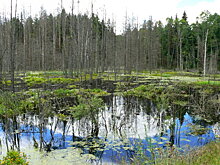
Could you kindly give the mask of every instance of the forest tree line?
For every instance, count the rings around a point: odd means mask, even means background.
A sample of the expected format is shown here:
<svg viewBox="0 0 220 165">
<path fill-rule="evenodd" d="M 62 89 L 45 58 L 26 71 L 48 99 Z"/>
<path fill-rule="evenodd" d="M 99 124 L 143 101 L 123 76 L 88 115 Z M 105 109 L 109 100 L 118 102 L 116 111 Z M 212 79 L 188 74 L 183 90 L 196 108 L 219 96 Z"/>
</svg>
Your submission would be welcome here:
<svg viewBox="0 0 220 165">
<path fill-rule="evenodd" d="M 220 54 L 219 50 L 220 42 L 220 17 L 217 13 L 212 14 L 207 11 L 202 12 L 195 23 L 189 24 L 185 11 L 181 18 L 167 18 L 165 26 L 161 21 L 153 21 L 151 17 L 141 25 L 133 18 L 129 19 L 125 18 L 123 34 L 116 34 L 116 22 L 108 20 L 101 20 L 98 16 L 93 13 L 91 15 L 67 13 L 64 8 L 58 15 L 47 14 L 42 8 L 39 17 L 25 17 L 22 13 L 17 16 L 9 18 L 2 16 L 0 18 L 0 73 L 14 71 L 37 71 L 62 70 L 66 75 L 73 76 L 73 73 L 98 73 L 106 71 L 130 73 L 133 71 L 156 70 L 162 69 L 185 70 L 195 70 L 201 72 L 216 73 L 220 68 Z"/>
</svg>

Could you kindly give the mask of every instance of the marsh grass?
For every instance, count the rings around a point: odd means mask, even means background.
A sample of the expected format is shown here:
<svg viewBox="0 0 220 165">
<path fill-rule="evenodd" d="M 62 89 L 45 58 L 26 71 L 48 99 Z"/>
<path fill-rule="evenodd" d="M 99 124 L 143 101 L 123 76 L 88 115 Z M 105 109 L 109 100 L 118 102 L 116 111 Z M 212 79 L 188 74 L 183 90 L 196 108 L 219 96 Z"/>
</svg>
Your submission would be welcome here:
<svg viewBox="0 0 220 165">
<path fill-rule="evenodd" d="M 208 144 L 207 145 L 192 151 L 186 154 L 180 154 L 169 157 L 165 157 L 158 160 L 156 164 L 159 165 L 219 165 L 220 163 L 220 143 L 219 141 L 217 142 L 212 142 Z"/>
<path fill-rule="evenodd" d="M 167 143 L 165 148 L 159 148 L 155 147 L 158 145 L 152 143 L 150 144 L 148 149 L 144 149 L 142 144 L 139 144 L 139 147 L 137 147 L 137 153 L 132 159 L 131 165 L 149 165 L 153 164 L 158 165 L 219 165 L 220 163 L 220 141 L 215 141 L 217 142 L 212 142 L 202 147 L 192 149 L 187 146 L 184 147 L 186 148 L 177 148 L 175 145 L 171 147 L 170 148 L 169 143 Z M 150 155 L 146 155 L 146 150 L 149 151 Z M 126 162 L 122 162 L 122 164 L 126 164 Z M 185 153 L 181 151 L 186 150 Z"/>
<path fill-rule="evenodd" d="M 9 117 L 19 115 L 32 110 L 36 112 L 36 110 L 43 106 L 50 110 L 52 106 L 53 100 L 57 101 L 57 105 L 53 110 L 58 108 L 65 110 L 56 114 L 59 120 L 65 121 L 70 117 L 80 120 L 81 118 L 91 119 L 94 128 L 91 132 L 91 135 L 98 136 L 98 126 L 99 122 L 97 119 L 98 112 L 102 110 L 104 106 L 104 103 L 101 97 L 110 95 L 111 94 L 101 89 L 83 89 L 78 82 L 82 80 L 77 76 L 73 78 L 63 78 L 61 72 L 44 74 L 43 72 L 41 73 L 30 73 L 24 80 L 28 86 L 32 86 L 46 84 L 64 84 L 67 86 L 51 89 L 45 89 L 42 91 L 34 90 L 24 91 L 15 94 L 11 93 L 2 93 L 0 96 L 0 115 Z M 183 77 L 191 75 L 187 73 L 167 72 L 162 73 L 156 72 L 151 74 L 147 73 L 146 75 L 142 76 L 146 78 L 144 82 L 148 84 L 138 85 L 139 81 L 135 78 L 135 75 L 124 75 L 117 76 L 119 82 L 114 82 L 117 87 L 116 89 L 125 96 L 135 96 L 149 99 L 154 101 L 157 105 L 158 109 L 167 109 L 172 105 L 178 110 L 177 106 L 185 108 L 190 102 L 192 93 L 198 95 L 199 99 L 201 95 L 204 100 L 211 99 L 210 105 L 216 106 L 220 102 L 218 97 L 208 97 L 219 93 L 220 81 L 210 81 L 206 79 L 200 79 L 193 74 L 189 77 Z M 168 164 L 172 165 L 185 164 L 220 164 L 219 152 L 220 148 L 220 142 L 214 142 L 197 150 L 191 151 L 186 154 L 181 153 L 179 148 L 171 147 L 169 143 L 163 148 L 159 147 L 158 143 L 155 145 L 151 139 L 147 139 L 150 145 L 147 149 L 142 147 L 146 144 L 141 143 L 137 144 L 137 154 L 132 158 L 133 164 Z M 202 128 L 192 128 L 195 134 L 201 134 L 208 130 Z M 65 102 L 65 98 L 73 100 L 76 99 L 76 105 L 70 105 Z M 111 76 L 102 75 L 102 79 L 114 80 L 114 74 L 109 75 Z M 80 76 L 89 81 L 90 75 L 87 74 Z M 152 157 L 147 157 L 146 152 L 150 153 Z M 94 74 L 92 78 L 96 78 L 100 75 Z M 124 147 L 125 150 L 130 150 L 130 148 Z M 179 82 L 174 81 L 178 78 Z M 45 108 L 42 112 L 46 113 Z M 151 76 L 148 80 L 147 76 Z M 10 84 L 9 79 L 7 84 Z M 64 105 L 60 102 L 63 101 Z M 52 115 L 48 113 L 50 115 L 43 115 L 46 116 Z"/>
<path fill-rule="evenodd" d="M 195 84 L 202 85 L 207 85 L 220 86 L 220 81 L 197 81 L 199 82 L 195 82 Z"/>
</svg>

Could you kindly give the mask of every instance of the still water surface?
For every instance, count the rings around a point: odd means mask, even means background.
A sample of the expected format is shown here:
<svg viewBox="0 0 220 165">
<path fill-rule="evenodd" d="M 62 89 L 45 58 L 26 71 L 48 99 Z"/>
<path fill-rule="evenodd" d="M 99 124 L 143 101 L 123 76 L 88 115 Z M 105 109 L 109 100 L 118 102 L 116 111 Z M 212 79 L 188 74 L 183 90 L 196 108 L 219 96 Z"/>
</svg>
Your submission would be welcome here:
<svg viewBox="0 0 220 165">
<path fill-rule="evenodd" d="M 220 136 L 220 128 L 219 123 L 209 124 L 198 116 L 189 115 L 190 109 L 186 108 L 174 114 L 161 109 L 157 109 L 155 105 L 150 101 L 132 97 L 128 98 L 117 96 L 105 98 L 106 107 L 104 111 L 100 112 L 98 122 L 99 122 L 98 137 L 94 138 L 90 137 L 92 126 L 91 120 L 83 119 L 79 121 L 68 120 L 64 122 L 55 117 L 44 118 L 33 115 L 26 115 L 18 117 L 19 125 L 18 131 L 11 128 L 6 131 L 4 130 L 3 123 L 1 123 L 0 135 L 1 141 L 1 157 L 6 154 L 6 139 L 9 146 L 15 142 L 13 140 L 14 134 L 18 135 L 19 146 L 20 150 L 28 155 L 30 163 L 35 165 L 50 164 L 91 164 L 120 164 L 121 160 L 129 162 L 136 153 L 141 148 L 146 154 L 150 156 L 149 148 L 158 147 L 164 148 L 170 146 L 180 147 L 183 152 L 194 147 L 202 146 L 214 140 Z M 41 145 L 45 149 L 41 152 L 38 151 Z"/>
</svg>

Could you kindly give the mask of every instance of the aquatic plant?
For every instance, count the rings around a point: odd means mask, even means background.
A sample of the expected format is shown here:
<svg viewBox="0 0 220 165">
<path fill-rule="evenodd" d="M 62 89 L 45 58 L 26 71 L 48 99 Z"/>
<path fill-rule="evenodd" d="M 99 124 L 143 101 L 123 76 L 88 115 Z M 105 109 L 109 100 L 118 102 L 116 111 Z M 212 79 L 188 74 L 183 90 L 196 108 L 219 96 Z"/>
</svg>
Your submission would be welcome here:
<svg viewBox="0 0 220 165">
<path fill-rule="evenodd" d="M 35 77 L 29 76 L 27 77 L 26 77 L 23 79 L 24 81 L 27 85 L 28 86 L 32 87 L 38 85 L 45 84 L 47 81 L 47 79 L 42 77 Z"/>
<path fill-rule="evenodd" d="M 211 142 L 211 143 L 204 146 L 196 149 L 197 150 L 192 150 L 190 151 L 186 154 L 180 153 L 167 157 L 163 157 L 157 160 L 156 165 L 190 165 L 188 164 L 197 165 L 207 164 L 212 165 L 219 165 L 220 159 L 220 142 Z"/>
<path fill-rule="evenodd" d="M 91 136 L 96 136 L 97 138 L 99 131 L 99 116 L 98 116 L 100 111 L 104 109 L 104 103 L 102 99 L 97 97 L 93 96 L 87 98 L 85 97 L 80 97 L 79 95 L 78 100 L 79 104 L 69 108 L 70 113 L 74 119 L 81 120 L 82 118 L 86 118 L 90 120 L 91 120 L 92 124 Z"/>
<path fill-rule="evenodd" d="M 3 117 L 8 118 L 19 115 L 19 114 L 23 112 L 22 111 L 21 112 L 19 108 L 20 106 L 20 101 L 18 97 L 17 98 L 16 94 L 9 92 L 0 92 L 0 116 Z"/>
<path fill-rule="evenodd" d="M 95 115 L 101 110 L 104 108 L 104 103 L 102 99 L 97 97 L 86 98 L 82 97 L 78 97 L 79 104 L 72 107 L 70 107 L 70 112 L 74 118 L 78 119 L 79 120 L 83 118 L 84 117 L 90 117 L 96 120 L 94 115 Z"/>
<path fill-rule="evenodd" d="M 189 126 L 190 130 L 190 134 L 196 136 L 202 135 L 207 133 L 208 130 L 210 130 L 210 128 L 206 128 L 200 125 L 191 125 Z"/>
<path fill-rule="evenodd" d="M 75 92 L 75 90 L 65 89 L 59 88 L 61 89 L 58 89 L 51 91 L 51 94 L 57 97 L 65 97 L 73 95 Z"/>
<path fill-rule="evenodd" d="M 101 96 L 105 96 L 109 95 L 109 93 L 101 89 L 95 88 L 93 89 L 84 89 L 84 92 L 88 94 L 93 95 L 97 97 Z"/>
<path fill-rule="evenodd" d="M 50 78 L 48 79 L 48 83 L 53 84 L 71 84 L 77 81 L 79 81 L 79 79 L 64 78 L 60 77 L 58 78 Z"/>
<path fill-rule="evenodd" d="M 198 85 L 204 85 L 202 86 L 206 85 L 219 86 L 220 88 L 220 81 L 198 81 L 194 83 Z"/>
</svg>

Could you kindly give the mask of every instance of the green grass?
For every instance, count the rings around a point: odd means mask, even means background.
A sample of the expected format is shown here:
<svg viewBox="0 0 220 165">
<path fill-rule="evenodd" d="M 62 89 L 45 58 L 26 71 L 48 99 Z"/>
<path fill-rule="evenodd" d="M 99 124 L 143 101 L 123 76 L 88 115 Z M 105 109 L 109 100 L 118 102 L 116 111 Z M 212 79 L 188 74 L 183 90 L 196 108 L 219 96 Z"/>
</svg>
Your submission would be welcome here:
<svg viewBox="0 0 220 165">
<path fill-rule="evenodd" d="M 172 75 L 170 74 L 160 73 L 162 74 L 159 73 L 155 73 L 157 74 L 151 74 L 151 76 L 164 77 L 172 77 Z"/>
<path fill-rule="evenodd" d="M 220 86 L 220 81 L 197 81 L 199 82 L 195 82 L 195 84 L 200 85 L 207 85 Z"/>
<path fill-rule="evenodd" d="M 160 160 L 155 164 L 160 165 L 219 165 L 220 163 L 220 142 L 212 142 L 208 144 L 207 145 L 200 148 L 198 150 L 192 151 L 185 155 L 176 155 L 170 158 L 165 158 L 162 160 Z"/>
<path fill-rule="evenodd" d="M 132 164 L 135 165 L 156 164 L 154 165 L 219 165 L 220 163 L 220 142 L 218 141 L 214 142 L 212 142 L 204 146 L 184 153 L 180 152 L 177 148 L 170 148 L 162 149 L 158 148 L 157 150 L 152 150 L 151 153 L 157 158 L 153 159 L 148 157 L 142 153 L 137 156 L 134 157 L 133 160 Z M 126 164 L 124 161 L 122 164 Z"/>
</svg>

